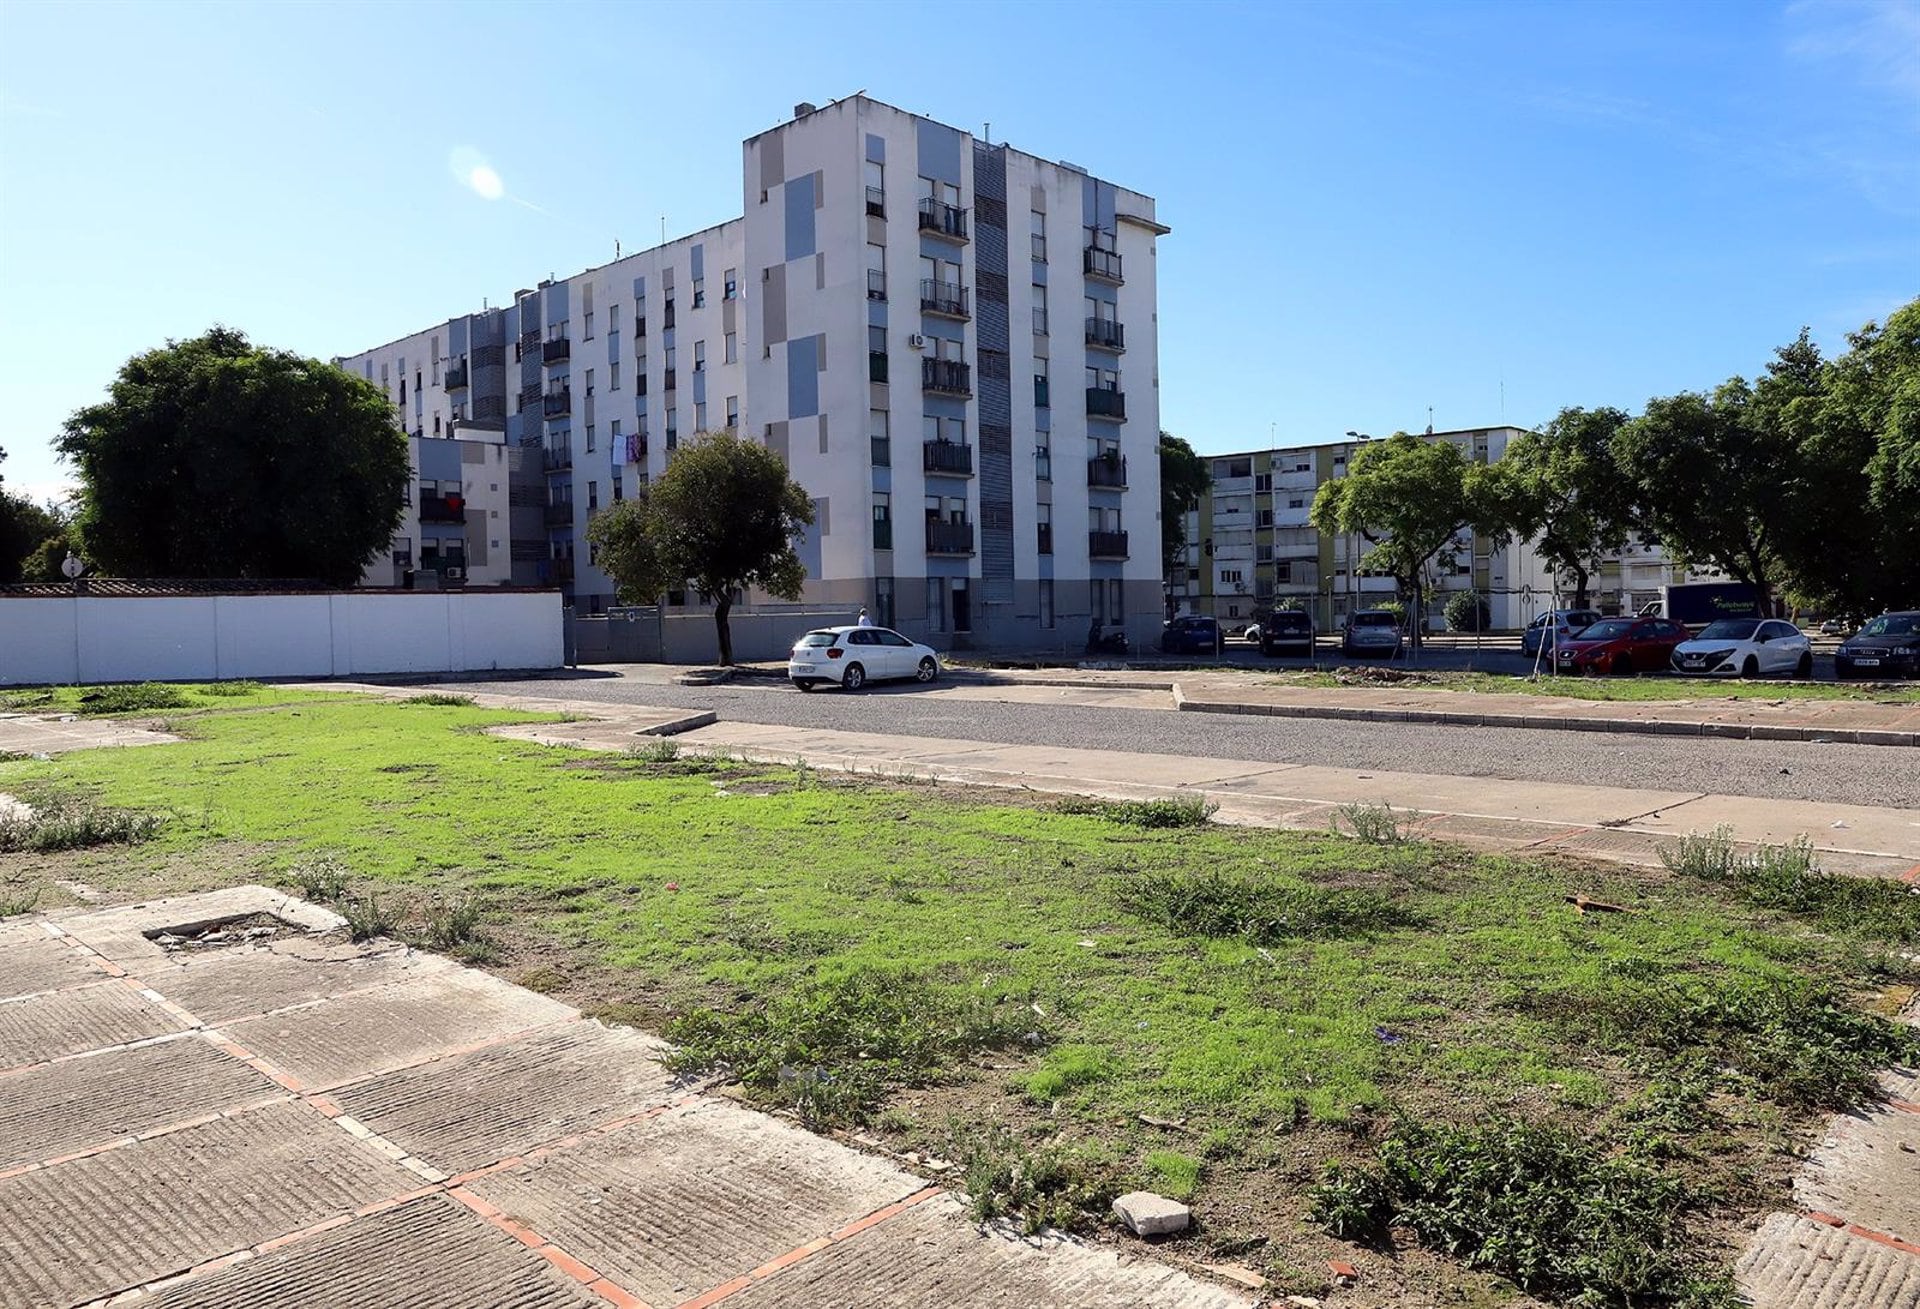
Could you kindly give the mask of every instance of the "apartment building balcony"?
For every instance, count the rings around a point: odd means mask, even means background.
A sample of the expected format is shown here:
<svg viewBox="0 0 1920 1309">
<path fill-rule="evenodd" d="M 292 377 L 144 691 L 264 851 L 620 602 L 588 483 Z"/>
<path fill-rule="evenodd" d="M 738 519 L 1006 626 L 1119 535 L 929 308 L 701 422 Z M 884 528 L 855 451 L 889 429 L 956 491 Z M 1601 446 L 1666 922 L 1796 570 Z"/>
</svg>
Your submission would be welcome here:
<svg viewBox="0 0 1920 1309">
<path fill-rule="evenodd" d="M 1085 341 L 1088 345 L 1118 354 L 1125 351 L 1124 325 L 1116 321 L 1097 318 L 1086 318 L 1085 323 Z"/>
<path fill-rule="evenodd" d="M 963 476 L 972 476 L 974 471 L 973 447 L 967 443 L 944 440 L 923 441 L 923 471 Z"/>
<path fill-rule="evenodd" d="M 448 391 L 466 389 L 469 385 L 469 365 L 464 362 L 451 365 L 445 370 L 443 377 L 444 388 Z"/>
<path fill-rule="evenodd" d="M 931 555 L 971 555 L 975 552 L 974 539 L 974 528 L 972 522 L 935 521 L 929 520 L 926 524 L 926 552 Z"/>
<path fill-rule="evenodd" d="M 971 397 L 971 368 L 967 363 L 955 360 L 922 359 L 922 378 L 923 392 L 966 397 Z"/>
<path fill-rule="evenodd" d="M 893 550 L 893 543 L 892 525 L 891 520 L 875 520 L 873 527 L 873 549 L 878 550 Z"/>
<path fill-rule="evenodd" d="M 470 353 L 472 366 L 481 368 L 504 366 L 504 346 L 496 344 L 475 346 Z"/>
<path fill-rule="evenodd" d="M 962 243 L 968 241 L 968 226 L 967 211 L 960 207 L 946 204 L 931 197 L 923 197 L 919 203 L 918 216 L 918 229 L 926 234 Z"/>
<path fill-rule="evenodd" d="M 884 302 L 887 300 L 886 279 L 885 271 L 878 269 L 867 269 L 867 298 L 872 301 Z"/>
<path fill-rule="evenodd" d="M 573 467 L 573 454 L 571 446 L 544 449 L 544 469 L 548 472 L 557 472 L 569 470 Z"/>
<path fill-rule="evenodd" d="M 880 217 L 885 217 L 885 197 L 883 188 L 868 185 L 865 189 L 865 203 L 866 213 L 871 216 Z"/>
<path fill-rule="evenodd" d="M 570 558 L 551 560 L 553 579 L 561 584 L 571 584 L 575 578 L 575 572 L 574 561 Z"/>
<path fill-rule="evenodd" d="M 1124 531 L 1107 531 L 1095 530 L 1089 532 L 1089 556 L 1093 559 L 1125 559 L 1129 557 L 1128 542 L 1128 533 Z"/>
<path fill-rule="evenodd" d="M 455 494 L 446 496 L 432 495 L 422 495 L 417 513 L 422 523 L 465 523 L 464 496 Z"/>
<path fill-rule="evenodd" d="M 520 410 L 524 411 L 536 408 L 541 403 L 542 389 L 538 384 L 531 384 L 521 388 L 518 394 Z"/>
<path fill-rule="evenodd" d="M 545 524 L 548 528 L 569 527 L 574 523 L 574 508 L 571 502 L 565 503 L 551 503 L 545 506 L 544 515 Z"/>
<path fill-rule="evenodd" d="M 1102 387 L 1088 387 L 1086 391 L 1086 410 L 1088 417 L 1123 422 L 1126 418 L 1125 394 L 1119 390 Z"/>
<path fill-rule="evenodd" d="M 562 388 L 558 391 L 548 392 L 543 398 L 543 410 L 546 418 L 566 416 L 571 413 L 571 388 Z"/>
<path fill-rule="evenodd" d="M 1116 285 L 1123 285 L 1122 258 L 1118 252 L 1087 246 L 1083 251 L 1083 270 L 1086 277 Z"/>
<path fill-rule="evenodd" d="M 1123 489 L 1127 486 L 1127 462 L 1124 456 L 1101 455 L 1087 460 L 1087 478 L 1089 487 L 1099 487 Z"/>
<path fill-rule="evenodd" d="M 570 338 L 561 337 L 544 342 L 542 346 L 542 360 L 544 365 L 551 365 L 570 360 Z"/>
<path fill-rule="evenodd" d="M 503 396 L 481 396 L 474 401 L 471 425 L 488 426 L 493 430 L 502 430 L 507 416 L 505 400 Z"/>
<path fill-rule="evenodd" d="M 536 326 L 523 331 L 520 335 L 518 344 L 520 355 L 539 349 L 540 344 L 540 329 Z"/>
<path fill-rule="evenodd" d="M 964 286 L 924 278 L 921 282 L 920 302 L 921 310 L 925 313 L 962 321 L 970 320 L 969 293 Z"/>
</svg>

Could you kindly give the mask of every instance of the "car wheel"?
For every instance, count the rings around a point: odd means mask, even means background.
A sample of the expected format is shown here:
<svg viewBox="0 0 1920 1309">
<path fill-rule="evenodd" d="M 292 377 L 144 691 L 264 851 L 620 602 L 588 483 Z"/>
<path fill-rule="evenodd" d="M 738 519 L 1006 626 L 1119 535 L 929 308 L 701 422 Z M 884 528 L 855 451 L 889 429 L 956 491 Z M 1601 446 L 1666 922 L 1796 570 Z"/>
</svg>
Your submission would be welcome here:
<svg viewBox="0 0 1920 1309">
<path fill-rule="evenodd" d="M 1757 677 L 1759 670 L 1757 659 L 1752 655 L 1748 655 L 1743 662 L 1740 675 L 1744 679 L 1752 679 Z"/>
<path fill-rule="evenodd" d="M 929 656 L 921 659 L 918 665 L 916 673 L 916 680 L 923 684 L 932 682 L 937 678 L 938 668 L 936 660 Z"/>
<path fill-rule="evenodd" d="M 813 679 L 795 679 L 794 684 L 802 693 L 809 693 L 814 690 L 816 683 Z"/>
<path fill-rule="evenodd" d="M 862 689 L 866 683 L 867 679 L 863 666 L 857 662 L 848 665 L 844 670 L 841 684 L 844 690 L 851 692 L 856 692 Z"/>
</svg>

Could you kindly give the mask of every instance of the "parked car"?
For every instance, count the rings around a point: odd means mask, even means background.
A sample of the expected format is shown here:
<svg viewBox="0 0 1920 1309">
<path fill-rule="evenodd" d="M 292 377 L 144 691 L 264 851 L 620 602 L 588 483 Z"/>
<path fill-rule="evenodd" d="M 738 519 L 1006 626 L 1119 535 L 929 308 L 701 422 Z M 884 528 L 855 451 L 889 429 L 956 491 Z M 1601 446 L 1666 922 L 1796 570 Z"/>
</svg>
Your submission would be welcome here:
<svg viewBox="0 0 1920 1309">
<path fill-rule="evenodd" d="M 1840 678 L 1920 677 L 1920 610 L 1885 613 L 1869 620 L 1855 633 L 1842 642 L 1835 656 L 1836 675 Z"/>
<path fill-rule="evenodd" d="M 1288 610 L 1274 612 L 1261 624 L 1259 642 L 1262 653 L 1270 657 L 1280 652 L 1296 653 L 1304 657 L 1311 657 L 1315 649 L 1315 633 L 1311 615 L 1305 612 Z"/>
<path fill-rule="evenodd" d="M 1674 647 L 1670 664 L 1675 671 L 1692 675 L 1735 676 L 1751 678 L 1779 673 L 1804 678 L 1812 676 L 1813 662 L 1810 639 L 1797 627 L 1785 621 L 1740 618 L 1717 620 L 1707 625 L 1699 635 Z"/>
<path fill-rule="evenodd" d="M 1555 668 L 1560 673 L 1631 675 L 1637 673 L 1667 671 L 1675 648 L 1691 637 L 1687 627 L 1673 620 L 1655 617 L 1601 619 L 1556 646 Z"/>
<path fill-rule="evenodd" d="M 1402 647 L 1402 632 L 1398 616 L 1390 610 L 1358 610 L 1348 617 L 1342 631 L 1342 654 L 1348 657 L 1383 654 L 1389 658 L 1399 657 Z"/>
<path fill-rule="evenodd" d="M 1521 652 L 1530 657 L 1535 656 L 1541 648 L 1543 638 L 1551 621 L 1555 631 L 1555 640 L 1549 644 L 1550 648 L 1602 619 L 1602 615 L 1591 609 L 1560 609 L 1538 615 L 1524 631 L 1521 641 Z"/>
<path fill-rule="evenodd" d="M 1845 636 L 1857 630 L 1863 624 L 1860 619 L 1848 616 L 1839 616 L 1825 619 L 1819 626 L 1819 632 L 1823 635 L 1834 635 Z"/>
<path fill-rule="evenodd" d="M 1160 643 L 1161 652 L 1169 654 L 1197 653 L 1212 655 L 1219 651 L 1224 641 L 1224 634 L 1219 623 L 1214 618 L 1195 615 L 1186 615 L 1171 620 L 1164 626 Z"/>
<path fill-rule="evenodd" d="M 858 691 L 871 681 L 912 678 L 922 683 L 932 683 L 942 671 L 937 654 L 932 648 L 913 642 L 890 628 L 843 626 L 809 631 L 796 642 L 790 654 L 788 676 L 804 693 L 823 683 L 836 683 L 848 691 Z"/>
</svg>

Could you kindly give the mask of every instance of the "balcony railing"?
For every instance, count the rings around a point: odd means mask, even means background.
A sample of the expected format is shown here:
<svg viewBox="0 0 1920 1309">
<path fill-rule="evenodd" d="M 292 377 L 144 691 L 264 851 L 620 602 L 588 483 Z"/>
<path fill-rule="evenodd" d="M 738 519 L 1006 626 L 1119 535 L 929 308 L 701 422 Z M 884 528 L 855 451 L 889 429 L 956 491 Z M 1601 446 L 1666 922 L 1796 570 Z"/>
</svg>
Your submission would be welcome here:
<svg viewBox="0 0 1920 1309">
<path fill-rule="evenodd" d="M 968 476 L 974 474 L 973 447 L 965 443 L 946 440 L 923 441 L 923 471 Z"/>
<path fill-rule="evenodd" d="M 543 392 L 538 384 L 532 384 L 522 388 L 519 393 L 520 410 L 524 411 L 538 406 Z"/>
<path fill-rule="evenodd" d="M 1127 484 L 1127 465 L 1125 457 L 1101 455 L 1088 460 L 1088 486 L 1093 487 L 1125 488 Z"/>
<path fill-rule="evenodd" d="M 563 388 L 557 391 L 547 393 L 543 398 L 544 416 L 549 417 L 564 416 L 570 414 L 571 400 L 571 388 Z"/>
<path fill-rule="evenodd" d="M 971 396 L 971 368 L 967 363 L 955 360 L 922 359 L 922 375 L 923 391 L 960 396 Z"/>
<path fill-rule="evenodd" d="M 920 231 L 960 242 L 968 241 L 967 210 L 937 200 L 931 197 L 924 197 L 920 200 L 918 212 L 918 227 Z"/>
<path fill-rule="evenodd" d="M 888 356 L 885 352 L 869 351 L 869 377 L 871 382 L 884 384 L 889 381 Z"/>
<path fill-rule="evenodd" d="M 504 365 L 504 345 L 488 344 L 475 347 L 471 352 L 471 362 L 474 367 L 498 367 Z"/>
<path fill-rule="evenodd" d="M 1105 531 L 1095 530 L 1089 532 L 1089 557 L 1099 559 L 1124 559 L 1128 557 L 1128 533 L 1124 531 Z"/>
<path fill-rule="evenodd" d="M 892 550 L 893 544 L 892 523 L 890 519 L 876 519 L 873 524 L 873 548 L 877 550 Z"/>
<path fill-rule="evenodd" d="M 444 388 L 449 391 L 468 388 L 469 382 L 469 366 L 464 362 L 459 364 L 449 365 L 444 374 Z"/>
<path fill-rule="evenodd" d="M 647 336 L 647 317 L 643 314 L 636 316 L 634 332 L 635 336 L 639 338 L 643 338 Z"/>
<path fill-rule="evenodd" d="M 1126 420 L 1125 394 L 1121 391 L 1104 387 L 1088 387 L 1086 391 L 1086 412 L 1089 417 L 1122 421 Z"/>
<path fill-rule="evenodd" d="M 677 369 L 667 369 L 663 376 L 663 390 L 671 392 L 677 390 Z"/>
<path fill-rule="evenodd" d="M 565 503 L 551 503 L 546 506 L 544 516 L 545 525 L 550 528 L 569 526 L 574 522 L 574 508 L 571 502 Z"/>
<path fill-rule="evenodd" d="M 1118 252 L 1088 246 L 1083 252 L 1083 270 L 1086 276 L 1116 284 L 1122 284 L 1122 258 Z"/>
<path fill-rule="evenodd" d="M 544 342 L 542 346 L 542 358 L 544 364 L 552 364 L 565 361 L 570 358 L 570 338 L 561 337 Z"/>
<path fill-rule="evenodd" d="M 1116 321 L 1090 317 L 1085 320 L 1085 341 L 1089 345 L 1118 353 L 1125 351 L 1124 325 Z"/>
<path fill-rule="evenodd" d="M 495 424 L 496 428 L 507 417 L 504 396 L 480 396 L 473 402 L 473 418 L 477 424 Z"/>
<path fill-rule="evenodd" d="M 926 551 L 930 554 L 953 555 L 970 555 L 974 553 L 974 531 L 972 522 L 932 521 L 926 522 Z"/>
<path fill-rule="evenodd" d="M 922 312 L 965 321 L 970 318 L 969 294 L 966 288 L 957 284 L 922 278 L 921 284 L 920 301 Z"/>
<path fill-rule="evenodd" d="M 885 200 L 884 191 L 882 187 L 866 186 L 865 191 L 865 201 L 866 213 L 872 216 L 885 217 Z"/>
<path fill-rule="evenodd" d="M 883 270 L 877 269 L 867 269 L 867 296 L 869 300 L 885 302 L 887 298 L 886 276 Z"/>
<path fill-rule="evenodd" d="M 420 500 L 419 517 L 422 522 L 446 523 L 465 523 L 464 497 L 456 494 L 447 496 L 423 495 Z"/>
<path fill-rule="evenodd" d="M 891 453 L 890 438 L 886 436 L 870 436 L 871 456 L 871 464 L 875 467 L 891 467 Z"/>
<path fill-rule="evenodd" d="M 573 467 L 573 450 L 569 447 L 547 448 L 544 452 L 544 469 L 549 472 L 565 471 Z"/>
</svg>

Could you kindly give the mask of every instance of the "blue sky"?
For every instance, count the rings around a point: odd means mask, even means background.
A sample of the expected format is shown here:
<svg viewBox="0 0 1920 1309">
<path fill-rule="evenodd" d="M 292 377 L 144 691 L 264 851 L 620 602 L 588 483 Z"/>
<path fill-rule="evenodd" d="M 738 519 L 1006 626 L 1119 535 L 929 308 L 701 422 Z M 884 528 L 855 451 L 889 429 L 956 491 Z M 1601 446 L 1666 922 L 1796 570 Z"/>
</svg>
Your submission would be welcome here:
<svg viewBox="0 0 1920 1309">
<path fill-rule="evenodd" d="M 658 242 L 740 213 L 740 140 L 781 120 L 795 102 L 867 93 L 1147 191 L 1159 204 L 1163 421 L 1208 451 L 1405 428 L 1540 422 L 1565 404 L 1623 405 L 1753 372 L 1805 323 L 1826 346 L 1920 292 L 1920 0 L 1894 3 L 1103 4 L 1036 3 L 476 4 L 47 4 L 8 0 L 0 19 L 0 436 L 7 485 L 49 489 L 66 477 L 46 446 L 68 412 L 95 399 L 128 354 L 223 321 L 264 342 L 325 357 L 369 347 L 534 283 Z M 478 152 L 499 172 L 506 194 L 490 201 L 459 183 L 448 164 L 455 150 Z"/>
</svg>

